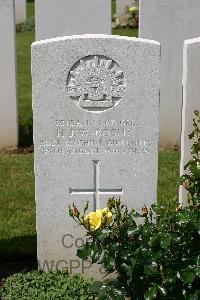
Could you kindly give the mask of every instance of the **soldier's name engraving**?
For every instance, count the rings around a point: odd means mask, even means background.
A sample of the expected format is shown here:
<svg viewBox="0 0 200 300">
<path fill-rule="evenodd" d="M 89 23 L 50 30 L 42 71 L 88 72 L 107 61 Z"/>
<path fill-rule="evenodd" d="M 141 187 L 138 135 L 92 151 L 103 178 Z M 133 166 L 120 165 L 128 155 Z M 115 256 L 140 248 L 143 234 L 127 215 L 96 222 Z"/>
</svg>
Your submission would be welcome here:
<svg viewBox="0 0 200 300">
<path fill-rule="evenodd" d="M 55 120 L 54 125 L 54 137 L 45 138 L 39 142 L 39 147 L 43 156 L 51 155 L 66 156 L 75 155 L 121 155 L 128 154 L 132 155 L 149 153 L 151 151 L 151 147 L 153 143 L 152 139 L 148 137 L 141 137 L 137 135 L 137 129 L 138 125 L 135 120 L 123 119 L 119 120 L 111 119 L 103 120 L 99 119 L 83 120 L 75 120 Z"/>
</svg>

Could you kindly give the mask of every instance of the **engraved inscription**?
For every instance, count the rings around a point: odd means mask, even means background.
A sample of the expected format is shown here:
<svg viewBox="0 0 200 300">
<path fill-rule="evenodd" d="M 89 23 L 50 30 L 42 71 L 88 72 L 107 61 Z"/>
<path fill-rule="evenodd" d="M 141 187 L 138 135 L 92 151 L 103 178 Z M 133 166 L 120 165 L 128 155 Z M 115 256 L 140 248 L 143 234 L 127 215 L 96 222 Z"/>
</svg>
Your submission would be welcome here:
<svg viewBox="0 0 200 300">
<path fill-rule="evenodd" d="M 100 195 L 123 195 L 123 190 L 122 188 L 118 189 L 101 189 L 100 186 L 100 161 L 95 160 L 93 161 L 94 165 L 94 189 L 75 189 L 69 188 L 69 194 L 72 195 L 93 195 L 94 197 L 94 212 L 97 208 L 98 210 L 100 206 L 99 200 L 100 202 Z"/>
<path fill-rule="evenodd" d="M 138 136 L 138 131 L 139 125 L 134 120 L 122 119 L 88 119 L 84 120 L 54 120 L 54 133 L 52 137 L 46 138 L 40 141 L 39 147 L 41 152 L 44 156 L 48 155 L 65 156 L 94 155 L 94 156 L 105 155 L 142 155 L 150 153 L 153 145 L 154 144 L 152 138 L 147 136 Z"/>
<path fill-rule="evenodd" d="M 103 56 L 97 55 L 95 56 L 89 56 L 83 58 L 72 67 L 68 76 L 67 82 L 67 86 L 68 94 L 71 98 L 76 106 L 80 107 L 84 110 L 95 113 L 99 113 L 115 107 L 119 102 L 123 96 L 125 92 L 125 81 L 123 72 L 120 68 L 115 61 Z"/>
</svg>

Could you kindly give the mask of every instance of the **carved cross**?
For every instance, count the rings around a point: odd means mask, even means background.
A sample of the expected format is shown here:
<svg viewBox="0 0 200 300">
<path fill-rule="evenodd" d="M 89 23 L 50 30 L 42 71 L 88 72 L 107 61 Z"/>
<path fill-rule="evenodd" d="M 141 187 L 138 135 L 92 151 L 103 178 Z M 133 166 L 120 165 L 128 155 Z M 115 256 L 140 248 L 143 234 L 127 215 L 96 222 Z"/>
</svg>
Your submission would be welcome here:
<svg viewBox="0 0 200 300">
<path fill-rule="evenodd" d="M 100 208 L 99 201 L 100 195 L 121 195 L 123 194 L 123 190 L 122 188 L 118 189 L 100 189 L 100 161 L 96 160 L 93 161 L 94 165 L 94 189 L 74 189 L 70 188 L 69 191 L 70 196 L 73 195 L 93 195 L 94 199 L 94 211 L 95 211 Z"/>
</svg>

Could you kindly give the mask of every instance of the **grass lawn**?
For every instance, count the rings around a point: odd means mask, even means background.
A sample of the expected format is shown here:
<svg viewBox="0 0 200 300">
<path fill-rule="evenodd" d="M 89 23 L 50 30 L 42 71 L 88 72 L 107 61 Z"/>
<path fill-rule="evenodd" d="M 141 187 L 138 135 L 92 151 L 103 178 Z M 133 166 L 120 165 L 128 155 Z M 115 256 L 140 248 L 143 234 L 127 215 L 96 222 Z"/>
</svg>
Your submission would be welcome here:
<svg viewBox="0 0 200 300">
<path fill-rule="evenodd" d="M 35 266 L 36 264 L 36 240 L 35 217 L 34 188 L 33 154 L 20 155 L 0 154 L 0 172 L 1 176 L 0 185 L 0 259 L 0 278 L 9 274 L 21 271 L 25 268 Z"/>
<path fill-rule="evenodd" d="M 17 33 L 17 62 L 18 84 L 18 105 L 20 118 L 20 122 L 28 121 L 31 119 L 32 115 L 32 110 L 31 106 L 32 100 L 31 77 L 31 45 L 35 38 L 34 33 L 28 32 L 19 32 L 21 33 Z"/>
<path fill-rule="evenodd" d="M 35 11 L 35 7 L 34 3 L 27 3 L 27 18 L 32 17 L 30 16 L 34 16 Z"/>
</svg>

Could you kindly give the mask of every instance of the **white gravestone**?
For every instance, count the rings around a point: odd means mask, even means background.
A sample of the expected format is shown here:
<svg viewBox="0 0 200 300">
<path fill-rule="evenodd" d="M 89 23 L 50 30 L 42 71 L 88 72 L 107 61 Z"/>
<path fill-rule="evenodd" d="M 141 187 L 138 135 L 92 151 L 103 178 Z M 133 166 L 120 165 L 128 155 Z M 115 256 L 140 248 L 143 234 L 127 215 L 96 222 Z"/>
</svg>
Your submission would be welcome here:
<svg viewBox="0 0 200 300">
<path fill-rule="evenodd" d="M 85 272 L 97 277 L 102 274 L 97 271 L 93 272 L 88 263 L 82 263 L 76 256 L 76 251 L 82 240 L 84 231 L 80 230 L 68 215 L 66 207 L 74 202 L 81 209 L 89 199 L 89 212 L 106 206 L 108 198 L 113 196 L 120 197 L 130 208 L 134 208 L 140 211 L 145 202 L 147 206 L 156 201 L 157 187 L 159 112 L 159 86 L 160 46 L 157 42 L 139 39 L 102 35 L 85 35 L 52 39 L 34 43 L 32 47 L 33 108 L 34 124 L 35 166 L 38 246 L 38 259 L 41 269 L 56 268 L 68 268 L 70 273 L 74 271 Z"/>
<path fill-rule="evenodd" d="M 16 72 L 15 41 L 15 35 L 14 12 L 14 5 L 13 0 L 1 0 L 0 3 L 0 68 L 0 149 L 11 147 L 16 147 L 18 142 L 17 110 L 16 83 Z"/>
<path fill-rule="evenodd" d="M 36 0 L 35 3 L 36 29 L 36 40 L 40 40 L 49 38 L 58 37 L 69 35 L 80 34 L 111 34 L 111 0 L 53 0 Z"/>
<path fill-rule="evenodd" d="M 182 93 L 182 71 L 183 49 L 184 40 L 200 36 L 200 1 L 198 0 L 148 0 L 140 0 L 140 24 L 139 35 L 140 37 L 158 40 L 161 44 L 162 59 L 161 60 L 161 93 L 160 116 L 160 145 L 163 147 L 172 147 L 175 145 L 180 145 L 181 125 Z"/>
<path fill-rule="evenodd" d="M 117 16 L 120 16 L 124 14 L 125 12 L 126 14 L 127 7 L 131 7 L 133 3 L 133 0 L 117 0 L 116 3 L 116 10 Z"/>
<path fill-rule="evenodd" d="M 26 0 L 15 0 L 15 18 L 16 24 L 24 23 L 26 20 Z"/>
<path fill-rule="evenodd" d="M 193 123 L 194 113 L 195 109 L 200 111 L 200 38 L 197 39 L 193 39 L 185 41 L 184 47 L 183 62 L 183 98 L 182 121 L 181 148 L 180 176 L 188 172 L 184 168 L 184 167 L 188 161 L 192 158 L 191 155 L 190 150 L 193 143 L 192 140 L 189 140 L 188 136 L 193 130 Z M 185 190 L 181 186 L 180 190 L 179 199 L 180 203 L 185 204 L 187 199 Z"/>
</svg>

